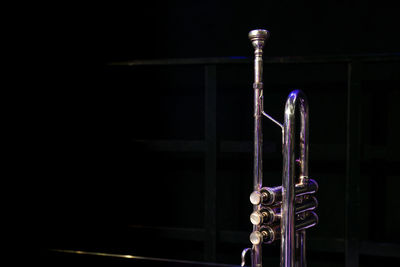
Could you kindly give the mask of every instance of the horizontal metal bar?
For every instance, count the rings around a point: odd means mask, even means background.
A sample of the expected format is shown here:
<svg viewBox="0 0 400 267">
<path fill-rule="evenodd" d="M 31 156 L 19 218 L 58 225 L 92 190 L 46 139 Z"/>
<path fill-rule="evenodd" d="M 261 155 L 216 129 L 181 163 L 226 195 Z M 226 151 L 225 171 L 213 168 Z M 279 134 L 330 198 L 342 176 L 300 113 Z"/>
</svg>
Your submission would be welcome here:
<svg viewBox="0 0 400 267">
<path fill-rule="evenodd" d="M 347 63 L 356 60 L 362 62 L 383 62 L 400 61 L 400 53 L 385 53 L 381 54 L 348 55 L 309 56 L 300 56 L 278 57 L 267 57 L 264 60 L 264 64 L 315 64 L 319 63 L 323 64 L 328 63 Z M 135 60 L 109 63 L 109 66 L 157 66 L 180 65 L 209 65 L 232 64 L 251 64 L 252 62 L 250 58 L 244 57 L 227 57 L 225 58 L 199 58 L 165 59 L 143 60 Z"/>
</svg>

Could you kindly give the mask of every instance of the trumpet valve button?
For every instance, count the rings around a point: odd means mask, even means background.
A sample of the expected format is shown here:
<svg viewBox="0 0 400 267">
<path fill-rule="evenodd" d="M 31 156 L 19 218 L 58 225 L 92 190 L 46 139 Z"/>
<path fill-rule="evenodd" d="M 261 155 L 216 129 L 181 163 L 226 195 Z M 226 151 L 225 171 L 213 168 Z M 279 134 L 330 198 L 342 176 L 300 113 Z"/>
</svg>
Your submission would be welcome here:
<svg viewBox="0 0 400 267">
<path fill-rule="evenodd" d="M 250 201 L 253 205 L 257 205 L 261 204 L 262 200 L 262 195 L 259 191 L 255 191 L 251 193 L 250 197 Z"/>
<path fill-rule="evenodd" d="M 258 211 L 254 211 L 250 216 L 250 220 L 253 225 L 260 225 L 263 221 L 263 217 L 262 213 Z"/>
<path fill-rule="evenodd" d="M 259 231 L 255 231 L 250 234 L 250 242 L 254 245 L 258 245 L 262 243 L 263 241 L 263 236 Z"/>
</svg>

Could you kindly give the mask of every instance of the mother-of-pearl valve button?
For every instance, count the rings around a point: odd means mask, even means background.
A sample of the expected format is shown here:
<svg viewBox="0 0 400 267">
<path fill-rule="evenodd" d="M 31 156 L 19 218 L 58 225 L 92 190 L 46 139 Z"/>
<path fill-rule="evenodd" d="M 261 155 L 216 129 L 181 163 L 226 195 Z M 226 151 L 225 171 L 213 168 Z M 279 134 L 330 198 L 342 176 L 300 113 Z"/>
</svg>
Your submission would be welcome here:
<svg viewBox="0 0 400 267">
<path fill-rule="evenodd" d="M 251 233 L 250 238 L 250 242 L 254 245 L 258 245 L 262 243 L 263 239 L 263 235 L 258 231 L 255 231 Z"/>
<path fill-rule="evenodd" d="M 250 216 L 250 220 L 253 225 L 260 225 L 263 221 L 263 215 L 262 213 L 258 211 L 254 211 Z"/>
<path fill-rule="evenodd" d="M 259 205 L 262 201 L 262 195 L 259 191 L 255 191 L 251 193 L 250 198 L 250 202 L 254 205 Z"/>
</svg>

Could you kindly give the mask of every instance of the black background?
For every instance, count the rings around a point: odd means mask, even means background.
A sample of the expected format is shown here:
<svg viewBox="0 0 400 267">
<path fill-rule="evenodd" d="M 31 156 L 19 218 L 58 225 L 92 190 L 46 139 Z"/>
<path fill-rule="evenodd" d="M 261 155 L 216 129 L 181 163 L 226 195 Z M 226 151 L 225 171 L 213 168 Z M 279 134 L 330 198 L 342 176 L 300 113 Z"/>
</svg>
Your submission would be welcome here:
<svg viewBox="0 0 400 267">
<path fill-rule="evenodd" d="M 132 139 L 197 140 L 204 138 L 203 70 L 195 67 L 112 69 L 106 65 L 111 62 L 140 59 L 252 56 L 253 50 L 247 37 L 249 30 L 266 27 L 272 34 L 265 49 L 265 56 L 294 56 L 393 53 L 399 52 L 400 42 L 398 35 L 399 11 L 391 5 L 375 1 L 247 1 L 189 1 L 150 2 L 129 4 L 56 5 L 36 14 L 33 25 L 27 24 L 26 42 L 29 54 L 33 56 L 26 79 L 33 82 L 32 88 L 21 90 L 21 101 L 26 104 L 23 113 L 21 136 L 25 140 L 23 153 L 26 163 L 23 170 L 37 179 L 27 180 L 28 211 L 25 217 L 35 235 L 33 245 L 42 248 L 86 249 L 170 258 L 202 259 L 202 244 L 191 242 L 147 240 L 127 230 L 129 225 L 188 227 L 203 227 L 203 158 L 199 154 L 153 153 L 132 144 Z M 266 67 L 265 77 L 270 79 L 271 95 L 266 102 L 272 115 L 282 121 L 283 103 L 291 88 L 302 86 L 309 96 L 311 108 L 311 144 L 345 145 L 345 108 L 346 68 L 337 65 L 329 67 Z M 365 115 L 362 124 L 366 132 L 362 140 L 364 145 L 378 145 L 394 152 L 399 145 L 394 136 L 399 132 L 397 103 L 389 98 L 398 97 L 398 64 L 366 68 L 369 73 L 379 70 L 390 75 L 365 82 L 366 94 L 362 108 Z M 218 69 L 218 139 L 250 141 L 252 129 L 251 66 Z M 251 174 L 251 155 L 218 157 L 218 190 L 222 199 L 217 204 L 219 227 L 249 232 L 247 197 L 251 190 L 250 185 L 243 177 Z M 385 217 L 383 225 L 368 212 L 376 187 L 374 180 L 387 165 L 379 160 L 363 161 L 363 172 L 369 181 L 362 190 L 363 224 L 360 229 L 363 240 L 398 243 L 400 235 L 394 226 L 400 219 L 387 208 L 383 210 Z M 310 168 L 322 173 L 329 168 L 335 169 L 321 178 L 323 185 L 339 192 L 337 197 L 321 196 L 327 208 L 320 207 L 325 227 L 314 235 L 330 239 L 343 238 L 343 225 L 337 225 L 344 212 L 344 161 L 328 162 L 318 158 L 320 152 L 313 157 L 322 165 L 310 163 Z M 391 187 L 398 185 L 397 158 L 386 174 L 394 179 L 381 181 L 386 205 L 398 210 L 399 204 Z M 237 263 L 239 247 L 220 244 L 218 262 Z M 264 137 L 279 148 L 279 132 L 270 131 Z M 280 163 L 279 156 L 272 159 L 270 172 L 279 177 Z M 327 256 L 340 265 L 344 255 L 332 253 Z M 391 92 L 380 97 L 380 87 L 386 87 Z M 320 76 L 334 80 L 327 85 Z M 174 252 L 184 246 L 184 255 Z M 266 122 L 266 129 L 274 127 Z M 315 254 L 322 259 L 324 254 Z"/>
</svg>

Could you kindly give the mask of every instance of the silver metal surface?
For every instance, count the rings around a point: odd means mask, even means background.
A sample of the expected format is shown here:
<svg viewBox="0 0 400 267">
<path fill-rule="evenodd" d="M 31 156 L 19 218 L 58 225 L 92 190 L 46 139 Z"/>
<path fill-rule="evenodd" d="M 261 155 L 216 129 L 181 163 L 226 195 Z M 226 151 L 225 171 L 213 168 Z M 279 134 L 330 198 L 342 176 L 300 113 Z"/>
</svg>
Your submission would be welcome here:
<svg viewBox="0 0 400 267">
<path fill-rule="evenodd" d="M 303 91 L 296 90 L 290 93 L 285 106 L 284 120 L 283 154 L 282 198 L 281 223 L 282 236 L 281 237 L 281 266 L 286 267 L 295 267 L 295 261 L 295 185 L 298 181 L 303 186 L 307 180 L 308 174 L 308 103 Z M 300 158 L 300 179 L 296 182 L 295 171 L 295 144 L 296 114 L 297 106 L 300 106 L 300 144 L 299 148 Z M 300 244 L 305 242 L 305 232 L 301 232 L 298 236 Z M 305 266 L 305 254 L 301 253 L 303 258 L 298 260 Z"/>
<path fill-rule="evenodd" d="M 246 256 L 247 252 L 251 251 L 251 248 L 246 248 L 242 251 L 241 256 L 241 266 L 245 266 L 246 260 Z"/>
<path fill-rule="evenodd" d="M 281 219 L 281 211 L 280 207 L 263 207 L 262 209 L 255 211 L 254 210 L 250 216 L 250 220 L 253 225 L 270 224 L 277 222 Z M 310 198 L 306 199 L 301 202 L 295 204 L 295 214 L 299 217 L 306 217 L 306 214 L 303 213 L 317 209 L 318 203 L 315 197 L 311 196 Z"/>
<path fill-rule="evenodd" d="M 266 215 L 259 211 L 254 211 L 250 216 L 250 220 L 253 225 L 259 225 L 263 222 L 263 218 L 269 216 L 267 215 Z"/>
<path fill-rule="evenodd" d="M 261 204 L 266 205 L 273 205 L 281 203 L 282 199 L 282 186 L 275 187 L 264 187 L 257 191 L 253 191 L 250 196 L 250 201 L 253 205 L 257 205 Z M 309 179 L 303 183 L 299 183 L 295 185 L 295 191 L 296 197 L 302 196 L 315 193 L 318 189 L 318 185 L 316 181 L 312 179 Z"/>
<path fill-rule="evenodd" d="M 267 244 L 279 239 L 281 240 L 281 267 L 306 267 L 306 235 L 305 230 L 316 225 L 318 221 L 317 215 L 313 212 L 319 204 L 313 195 L 318 189 L 318 184 L 313 180 L 308 178 L 308 129 L 309 115 L 307 98 L 302 91 L 296 90 L 290 93 L 285 106 L 284 120 L 282 124 L 263 111 L 263 48 L 269 33 L 265 30 L 253 30 L 248 34 L 255 50 L 254 69 L 254 164 L 253 191 L 250 196 L 250 201 L 253 205 L 253 211 L 249 218 L 253 226 L 253 230 L 250 236 L 250 241 L 253 245 L 252 251 L 252 267 L 262 267 L 262 244 Z M 263 180 L 262 165 L 262 115 L 268 118 L 282 129 L 282 143 L 283 163 L 282 186 L 270 187 L 262 187 Z M 296 145 L 296 113 L 300 113 L 299 146 Z M 296 155 L 300 156 L 297 160 Z"/>
<path fill-rule="evenodd" d="M 268 118 L 269 119 L 276 124 L 283 130 L 283 125 L 277 121 L 272 117 L 263 111 L 262 110 L 262 114 Z"/>
<path fill-rule="evenodd" d="M 254 245 L 263 244 L 269 244 L 276 240 L 277 239 L 279 239 L 280 231 L 280 227 L 278 224 L 271 226 L 265 226 L 261 227 L 259 231 L 255 231 L 250 234 L 250 242 Z"/>
<path fill-rule="evenodd" d="M 297 231 L 301 231 L 312 227 L 316 225 L 318 222 L 318 216 L 313 212 L 309 212 L 304 219 L 298 220 L 296 222 L 295 230 Z"/>
<path fill-rule="evenodd" d="M 250 242 L 254 245 L 260 245 L 263 241 L 263 236 L 261 232 L 259 231 L 255 231 L 251 233 L 250 238 Z"/>
<path fill-rule="evenodd" d="M 274 241 L 282 238 L 282 233 L 281 229 L 280 224 L 272 224 L 274 225 L 262 226 L 259 231 L 255 231 L 250 234 L 250 240 L 252 244 L 258 244 L 262 243 L 267 244 L 271 243 Z M 296 219 L 295 223 L 295 227 L 294 232 L 299 233 L 305 230 L 314 226 L 318 223 L 318 216 L 313 212 L 309 212 L 302 218 Z"/>
<path fill-rule="evenodd" d="M 314 210 L 318 207 L 318 203 L 317 199 L 313 196 L 312 196 L 307 199 L 304 200 L 300 203 L 296 203 L 295 208 L 295 213 L 296 215 L 302 213 L 307 212 L 305 211 L 310 211 Z"/>
<path fill-rule="evenodd" d="M 254 211 L 253 212 L 250 216 L 250 220 L 253 225 L 269 224 L 274 222 L 278 220 L 280 217 L 280 210 L 278 207 L 274 208 L 269 207 L 265 207 L 260 210 Z"/>
<path fill-rule="evenodd" d="M 253 191 L 250 196 L 250 202 L 254 205 L 258 205 L 262 203 L 264 198 L 265 200 L 268 196 L 258 191 Z"/>
<path fill-rule="evenodd" d="M 262 58 L 264 45 L 269 35 L 268 31 L 261 29 L 254 30 L 249 33 L 249 38 L 254 48 L 254 53 L 255 57 L 254 62 L 254 82 L 253 86 L 254 92 L 254 158 L 253 179 L 254 191 L 259 191 L 262 186 L 262 117 L 263 73 L 263 60 Z M 253 246 L 251 258 L 252 263 L 252 267 L 262 267 L 262 250 L 261 243 L 254 245 Z M 259 226 L 253 224 L 253 232 L 257 231 L 259 230 Z M 258 205 L 253 205 L 253 210 L 256 211 L 259 209 Z"/>
</svg>

